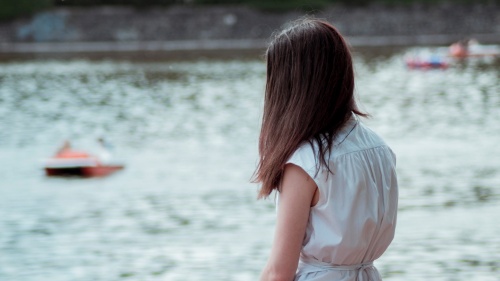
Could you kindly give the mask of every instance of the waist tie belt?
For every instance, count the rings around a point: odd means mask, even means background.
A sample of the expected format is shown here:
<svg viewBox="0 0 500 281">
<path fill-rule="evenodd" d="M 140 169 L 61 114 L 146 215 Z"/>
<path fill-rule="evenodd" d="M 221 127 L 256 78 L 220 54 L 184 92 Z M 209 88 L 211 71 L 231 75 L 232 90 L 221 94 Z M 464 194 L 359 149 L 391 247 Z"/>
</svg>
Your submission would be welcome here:
<svg viewBox="0 0 500 281">
<path fill-rule="evenodd" d="M 334 265 L 317 260 L 313 259 L 304 259 L 302 256 L 300 260 L 299 269 L 300 273 L 306 273 L 313 272 L 321 270 L 344 271 L 357 271 L 356 278 L 357 281 L 369 281 L 364 278 L 363 272 L 366 272 L 366 275 L 369 276 L 368 272 L 365 271 L 368 269 L 375 269 L 372 262 L 363 263 L 359 264 L 351 265 Z"/>
</svg>

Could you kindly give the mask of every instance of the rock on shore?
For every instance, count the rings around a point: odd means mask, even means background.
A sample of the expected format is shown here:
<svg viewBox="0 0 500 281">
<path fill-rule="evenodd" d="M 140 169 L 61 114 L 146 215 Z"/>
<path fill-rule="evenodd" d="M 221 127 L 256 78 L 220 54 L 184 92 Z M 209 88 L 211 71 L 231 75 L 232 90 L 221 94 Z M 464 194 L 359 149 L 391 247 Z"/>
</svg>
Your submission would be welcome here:
<svg viewBox="0 0 500 281">
<path fill-rule="evenodd" d="M 59 8 L 38 13 L 32 16 L 8 22 L 0 23 L 0 41 L 4 43 L 69 42 L 123 42 L 160 41 L 250 39 L 264 40 L 286 22 L 303 16 L 304 12 L 296 11 L 280 13 L 264 12 L 241 6 L 213 6 L 209 7 L 189 6 L 175 6 L 159 8 L 138 9 L 127 7 Z M 492 3 L 485 5 L 463 5 L 445 4 L 433 5 L 387 6 L 374 5 L 366 7 L 333 6 L 314 15 L 323 18 L 336 25 L 343 34 L 352 37 L 363 37 L 376 36 L 413 38 L 420 36 L 428 36 L 438 38 L 443 35 L 452 40 L 473 36 L 490 43 L 500 43 L 500 5 Z"/>
</svg>

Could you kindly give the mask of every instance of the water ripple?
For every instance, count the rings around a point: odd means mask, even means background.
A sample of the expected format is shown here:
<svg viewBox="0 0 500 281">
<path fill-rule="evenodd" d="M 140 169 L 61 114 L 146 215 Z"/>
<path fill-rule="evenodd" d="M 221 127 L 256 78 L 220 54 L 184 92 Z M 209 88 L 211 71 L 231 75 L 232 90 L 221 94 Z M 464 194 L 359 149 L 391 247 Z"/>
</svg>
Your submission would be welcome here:
<svg viewBox="0 0 500 281">
<path fill-rule="evenodd" d="M 249 182 L 257 160 L 257 144 L 266 66 L 260 58 L 239 60 L 206 59 L 195 61 L 86 60 L 80 59 L 0 62 L 0 230 L 0 280 L 32 281 L 45 280 L 187 280 L 253 280 L 257 278 L 269 251 L 275 218 L 273 201 L 255 201 L 257 187 Z M 365 121 L 384 137 L 397 154 L 400 188 L 400 212 L 395 242 L 377 264 L 385 280 L 496 280 L 499 271 L 500 245 L 496 215 L 500 210 L 500 147 L 497 143 L 500 138 L 500 87 L 498 83 L 499 60 L 460 62 L 445 71 L 410 71 L 402 64 L 405 54 L 416 50 L 393 50 L 379 56 L 374 50 L 356 53 L 357 93 L 364 107 L 374 118 Z M 64 139 L 71 139 L 75 146 L 92 151 L 96 146 L 95 139 L 103 135 L 114 142 L 116 155 L 127 161 L 127 169 L 108 178 L 98 179 L 46 179 L 40 166 L 41 160 L 50 155 Z"/>
</svg>

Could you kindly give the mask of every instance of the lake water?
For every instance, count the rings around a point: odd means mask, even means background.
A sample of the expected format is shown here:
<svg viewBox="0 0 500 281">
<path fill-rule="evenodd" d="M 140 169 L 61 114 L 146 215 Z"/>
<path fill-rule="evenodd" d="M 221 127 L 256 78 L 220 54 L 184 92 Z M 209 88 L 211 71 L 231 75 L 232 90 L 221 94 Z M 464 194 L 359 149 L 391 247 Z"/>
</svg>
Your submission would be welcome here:
<svg viewBox="0 0 500 281">
<path fill-rule="evenodd" d="M 0 279 L 4 281 L 218 280 L 237 281 L 256 280 L 267 259 L 272 239 L 275 216 L 273 200 L 256 201 L 257 186 L 249 182 L 257 161 L 257 142 L 265 76 L 265 64 L 259 55 L 191 55 L 183 58 L 137 54 L 121 57 L 72 54 L 67 56 L 3 59 L 0 63 Z M 500 280 L 500 108 L 499 59 L 482 59 L 453 63 L 449 70 L 406 70 L 403 61 L 404 55 L 429 49 L 359 49 L 355 54 L 357 93 L 364 109 L 373 116 L 366 123 L 386 139 L 398 156 L 398 173 L 400 185 L 400 207 L 395 241 L 376 264 L 385 280 Z M 45 178 L 41 164 L 68 138 L 76 148 L 93 151 L 97 148 L 96 139 L 102 135 L 113 143 L 115 156 L 127 163 L 124 170 L 105 179 Z"/>
</svg>

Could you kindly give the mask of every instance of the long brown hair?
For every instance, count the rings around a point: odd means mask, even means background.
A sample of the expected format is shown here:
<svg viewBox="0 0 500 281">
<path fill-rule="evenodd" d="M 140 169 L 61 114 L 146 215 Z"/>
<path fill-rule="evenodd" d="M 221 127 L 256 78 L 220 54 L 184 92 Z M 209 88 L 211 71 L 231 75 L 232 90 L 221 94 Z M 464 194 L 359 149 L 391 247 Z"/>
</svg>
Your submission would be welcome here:
<svg viewBox="0 0 500 281">
<path fill-rule="evenodd" d="M 259 142 L 260 160 L 253 180 L 262 184 L 258 197 L 268 197 L 275 188 L 279 190 L 286 161 L 303 142 L 308 141 L 312 146 L 315 141 L 318 146 L 319 162 L 330 170 L 325 154 L 331 150 L 336 134 L 350 117 L 352 113 L 363 116 L 368 116 L 357 109 L 354 94 L 354 75 L 351 55 L 348 46 L 339 32 L 328 22 L 315 19 L 303 19 L 293 23 L 290 27 L 275 36 L 267 50 L 267 76 L 262 123 Z"/>
</svg>

